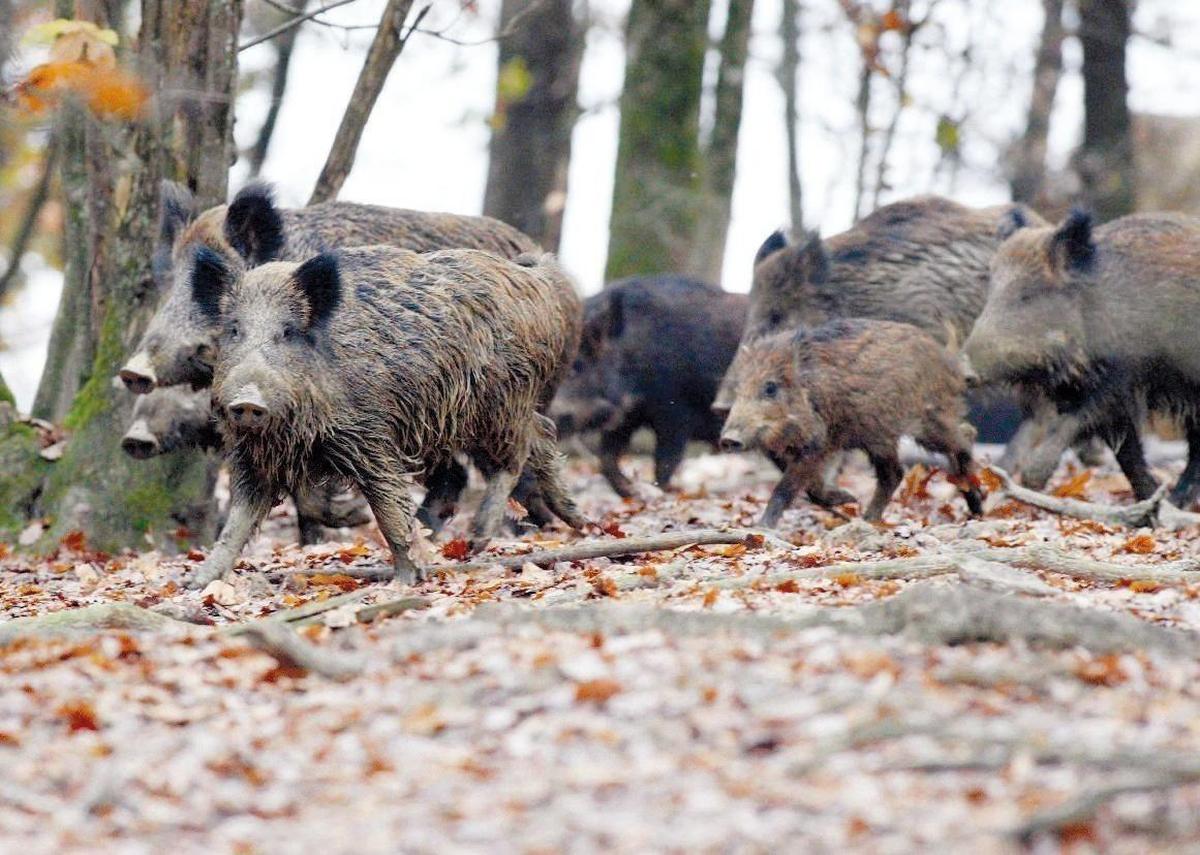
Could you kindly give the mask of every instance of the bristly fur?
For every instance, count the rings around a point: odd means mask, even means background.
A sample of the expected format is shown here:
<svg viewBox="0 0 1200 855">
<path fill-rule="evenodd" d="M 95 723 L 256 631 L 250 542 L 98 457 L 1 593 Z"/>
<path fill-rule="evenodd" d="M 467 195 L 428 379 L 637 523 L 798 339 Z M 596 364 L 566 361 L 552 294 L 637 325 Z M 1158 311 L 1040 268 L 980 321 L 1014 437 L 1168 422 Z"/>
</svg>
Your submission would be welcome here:
<svg viewBox="0 0 1200 855">
<path fill-rule="evenodd" d="M 1055 233 L 1052 243 L 1052 252 L 1061 253 L 1065 265 L 1068 269 L 1079 271 L 1086 270 L 1094 258 L 1096 250 L 1092 235 L 1093 219 L 1091 213 L 1078 208 L 1073 208 L 1064 222 Z"/>
<path fill-rule="evenodd" d="M 200 246 L 194 252 L 191 282 L 192 297 L 193 301 L 203 315 L 215 323 L 221 319 L 221 303 L 222 297 L 232 277 L 231 271 L 224 257 L 210 247 Z"/>
<path fill-rule="evenodd" d="M 255 266 L 278 258 L 285 241 L 283 219 L 274 202 L 273 188 L 262 182 L 253 182 L 245 187 L 234 197 L 226 212 L 224 232 L 227 241 L 249 265 Z"/>
<path fill-rule="evenodd" d="M 755 255 L 753 265 L 756 266 L 770 256 L 788 246 L 788 242 L 786 234 L 783 229 L 778 229 L 771 234 L 762 244 Z"/>
<path fill-rule="evenodd" d="M 195 199 L 187 188 L 175 182 L 164 179 L 160 184 L 159 242 L 165 244 L 168 249 L 182 229 L 193 220 L 196 214 L 195 207 Z"/>
<path fill-rule="evenodd" d="M 301 265 L 295 272 L 295 281 L 304 294 L 310 309 L 309 326 L 319 325 L 327 321 L 341 301 L 341 286 L 337 255 L 333 253 L 322 253 Z"/>
</svg>

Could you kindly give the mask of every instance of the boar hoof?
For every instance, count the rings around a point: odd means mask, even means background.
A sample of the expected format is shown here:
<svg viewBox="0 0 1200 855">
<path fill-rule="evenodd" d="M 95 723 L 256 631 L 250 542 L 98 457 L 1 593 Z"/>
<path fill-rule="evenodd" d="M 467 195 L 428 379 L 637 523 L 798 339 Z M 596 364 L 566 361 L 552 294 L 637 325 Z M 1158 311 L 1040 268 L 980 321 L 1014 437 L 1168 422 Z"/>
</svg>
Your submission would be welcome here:
<svg viewBox="0 0 1200 855">
<path fill-rule="evenodd" d="M 395 579 L 405 584 L 414 584 L 425 581 L 427 577 L 425 571 L 411 559 L 408 555 L 401 552 L 394 556 L 393 564 L 395 573 Z"/>
<path fill-rule="evenodd" d="M 203 562 L 192 577 L 185 582 L 185 587 L 192 590 L 197 590 L 205 588 L 212 582 L 223 577 L 226 571 L 225 567 L 210 558 Z"/>
</svg>

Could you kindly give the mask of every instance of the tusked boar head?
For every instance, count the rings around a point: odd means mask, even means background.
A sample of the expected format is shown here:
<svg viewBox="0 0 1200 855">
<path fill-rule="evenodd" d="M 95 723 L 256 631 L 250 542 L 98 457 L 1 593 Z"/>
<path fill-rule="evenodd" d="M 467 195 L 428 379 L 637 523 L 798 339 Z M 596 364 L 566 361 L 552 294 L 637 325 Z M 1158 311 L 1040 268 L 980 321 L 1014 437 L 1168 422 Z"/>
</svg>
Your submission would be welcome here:
<svg viewBox="0 0 1200 855">
<path fill-rule="evenodd" d="M 1086 318 L 1096 284 L 1091 280 L 1095 257 L 1091 215 L 1075 209 L 1059 227 L 1025 228 L 1021 219 L 1013 216 L 1001 226 L 1001 236 L 1006 238 L 993 259 L 988 299 L 963 348 L 969 364 L 968 375 L 982 383 L 1025 381 L 1056 384 L 1069 382 L 1086 367 Z"/>
</svg>

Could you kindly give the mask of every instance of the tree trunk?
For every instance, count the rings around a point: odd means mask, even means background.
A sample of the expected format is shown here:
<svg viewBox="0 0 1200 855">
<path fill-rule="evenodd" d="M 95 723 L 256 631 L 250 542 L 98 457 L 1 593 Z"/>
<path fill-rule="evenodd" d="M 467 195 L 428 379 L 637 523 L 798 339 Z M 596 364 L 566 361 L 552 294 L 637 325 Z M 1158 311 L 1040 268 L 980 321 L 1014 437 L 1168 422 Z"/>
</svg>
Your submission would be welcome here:
<svg viewBox="0 0 1200 855">
<path fill-rule="evenodd" d="M 1064 31 L 1062 20 L 1063 0 L 1042 0 L 1045 19 L 1034 67 L 1032 92 L 1025 131 L 1015 150 L 1011 186 L 1014 201 L 1034 205 L 1045 181 L 1047 142 L 1051 114 L 1062 70 L 1062 46 Z"/>
<path fill-rule="evenodd" d="M 503 0 L 500 29 L 510 34 L 500 41 L 496 101 L 483 212 L 525 232 L 551 251 L 558 249 L 565 206 L 572 131 L 578 113 L 577 102 L 579 70 L 584 40 L 583 30 L 572 13 L 572 0 Z"/>
<path fill-rule="evenodd" d="M 798 75 L 800 62 L 799 47 L 800 29 L 799 24 L 800 0 L 784 0 L 781 20 L 782 56 L 777 75 L 784 93 L 786 135 L 788 152 L 787 159 L 788 194 L 790 221 L 794 235 L 803 231 L 803 213 L 799 142 Z"/>
<path fill-rule="evenodd" d="M 1133 212 L 1135 203 L 1134 167 L 1130 112 L 1127 104 L 1126 48 L 1131 32 L 1131 13 L 1127 0 L 1079 0 L 1080 18 L 1080 38 L 1083 50 L 1083 64 L 1085 123 L 1083 145 L 1077 157 L 1077 165 L 1084 187 L 1085 200 L 1102 222 Z"/>
<path fill-rule="evenodd" d="M 854 219 L 856 223 L 864 214 L 863 208 L 866 200 L 866 181 L 867 163 L 870 151 L 870 142 L 871 128 L 870 121 L 871 89 L 873 73 L 872 66 L 864 54 L 860 71 L 859 86 L 855 102 L 855 107 L 859 122 L 859 150 L 855 176 Z"/>
<path fill-rule="evenodd" d="M 729 0 L 728 15 L 720 47 L 720 62 L 716 87 L 714 123 L 711 137 L 704 155 L 704 161 L 701 215 L 690 263 L 686 271 L 710 282 L 719 283 L 721 279 L 736 174 L 737 150 L 743 103 L 744 80 L 754 6 L 754 0 Z"/>
<path fill-rule="evenodd" d="M 63 297 L 52 337 L 51 358 L 38 395 L 40 406 L 55 409 L 70 400 L 62 421 L 69 434 L 65 455 L 52 465 L 36 456 L 36 439 L 23 424 L 14 426 L 0 446 L 0 466 L 7 476 L 0 487 L 1 527 L 11 531 L 34 519 L 49 522 L 42 542 L 50 546 L 69 530 L 82 529 L 93 547 L 106 550 L 155 544 L 168 547 L 192 536 L 211 537 L 213 522 L 211 490 L 215 466 L 198 454 L 177 454 L 133 465 L 118 446 L 132 407 L 132 398 L 111 381 L 155 309 L 148 262 L 156 239 L 160 179 L 173 178 L 191 186 L 203 204 L 216 204 L 226 199 L 228 166 L 232 157 L 232 101 L 236 72 L 236 38 L 243 10 L 240 0 L 141 0 L 141 28 L 132 60 L 148 90 L 156 95 L 144 118 L 130 129 L 103 122 L 74 110 L 65 117 L 61 154 L 63 186 L 68 205 L 68 253 Z"/>
<path fill-rule="evenodd" d="M 255 142 L 249 154 L 250 173 L 252 177 L 259 177 L 269 150 L 288 83 L 291 62 L 297 38 L 301 28 L 296 26 L 279 35 L 274 41 L 276 60 L 272 75 L 271 99 L 268 111 Z M 308 5 L 308 0 L 299 0 L 294 5 L 296 13 L 303 13 Z"/>
<path fill-rule="evenodd" d="M 309 205 L 336 199 L 352 168 L 362 134 L 378 97 L 396 60 L 402 51 L 407 37 L 402 31 L 414 0 L 388 0 L 373 41 L 323 168 L 309 201 Z"/>
<path fill-rule="evenodd" d="M 696 232 L 701 163 L 698 134 L 710 0 L 633 0 L 627 23 L 625 82 L 620 100 L 621 115 L 606 277 L 612 279 L 634 274 L 687 270 Z"/>
</svg>

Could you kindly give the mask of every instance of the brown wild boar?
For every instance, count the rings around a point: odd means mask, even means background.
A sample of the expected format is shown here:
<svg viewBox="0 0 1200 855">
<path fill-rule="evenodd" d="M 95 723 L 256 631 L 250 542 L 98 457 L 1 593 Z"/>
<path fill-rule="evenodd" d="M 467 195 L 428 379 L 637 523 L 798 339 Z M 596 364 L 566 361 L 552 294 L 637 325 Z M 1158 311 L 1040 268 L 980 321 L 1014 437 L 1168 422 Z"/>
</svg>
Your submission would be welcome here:
<svg viewBox="0 0 1200 855">
<path fill-rule="evenodd" d="M 517 263 L 474 249 L 420 254 L 377 245 L 321 254 L 302 264 L 275 262 L 246 271 L 204 247 L 190 264 L 192 297 L 199 311 L 223 330 L 214 372 L 213 399 L 226 439 L 233 485 L 229 520 L 192 584 L 202 585 L 229 571 L 256 526 L 285 489 L 333 480 L 355 484 L 366 498 L 391 549 L 397 578 L 411 582 L 424 576 L 408 555 L 414 509 L 409 487 L 422 470 L 464 452 L 483 473 L 488 486 L 472 527 L 477 545 L 494 533 L 523 466 L 527 466 L 550 510 L 573 527 L 585 524 L 562 482 L 553 422 L 537 411 L 563 370 L 562 358 L 578 344 L 580 303 L 553 257 L 524 257 Z"/>
<path fill-rule="evenodd" d="M 742 345 L 745 369 L 739 374 L 736 397 L 722 435 L 721 446 L 730 451 L 760 449 L 787 464 L 764 512 L 760 524 L 773 528 L 800 490 L 817 483 L 829 455 L 857 448 L 866 453 L 876 471 L 877 487 L 863 517 L 876 522 L 904 476 L 896 445 L 902 435 L 909 435 L 927 449 L 947 455 L 951 471 L 973 515 L 982 513 L 982 501 L 971 454 L 974 431 L 965 421 L 964 384 L 957 362 L 933 337 L 908 324 L 859 319 L 834 321 L 811 329 L 782 332 Z"/>
<path fill-rule="evenodd" d="M 1189 461 L 1170 497 L 1180 507 L 1189 506 L 1200 492 L 1200 341 L 1195 332 L 1195 319 L 1200 316 L 1200 219 L 1177 214 L 1143 214 L 1127 216 L 1095 228 L 1089 215 L 1075 210 L 1060 226 L 1031 228 L 1015 221 L 992 264 L 990 297 L 964 348 L 974 374 L 983 382 L 1013 382 L 1039 387 L 1080 429 L 1103 437 L 1111 446 L 1137 498 L 1148 498 L 1158 487 L 1146 464 L 1138 431 L 1146 411 L 1163 412 L 1182 418 L 1189 443 Z"/>
</svg>

